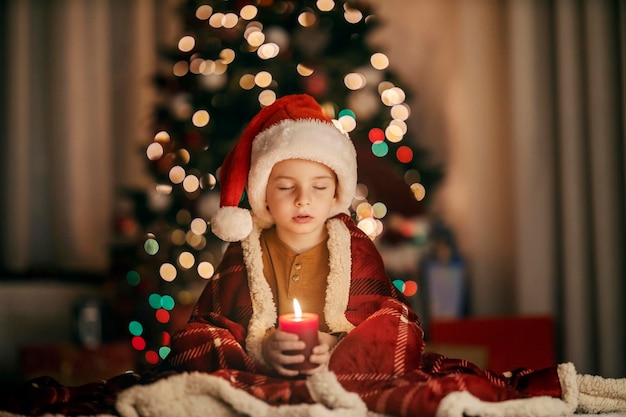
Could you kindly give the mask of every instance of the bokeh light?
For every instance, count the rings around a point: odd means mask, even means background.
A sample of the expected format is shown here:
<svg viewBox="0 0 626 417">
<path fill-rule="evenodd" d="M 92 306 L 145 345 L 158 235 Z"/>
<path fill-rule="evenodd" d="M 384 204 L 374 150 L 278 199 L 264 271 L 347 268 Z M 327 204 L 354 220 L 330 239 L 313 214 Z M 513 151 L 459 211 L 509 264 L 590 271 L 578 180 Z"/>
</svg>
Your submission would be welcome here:
<svg viewBox="0 0 626 417">
<path fill-rule="evenodd" d="M 159 362 L 159 358 L 158 354 L 154 351 L 150 350 L 145 353 L 145 358 L 146 362 L 152 365 L 154 365 L 158 363 Z"/>
<path fill-rule="evenodd" d="M 160 308 L 155 312 L 155 316 L 157 321 L 163 324 L 168 323 L 170 320 L 170 313 L 166 310 L 162 308 Z"/>
<path fill-rule="evenodd" d="M 209 262 L 204 261 L 199 263 L 198 268 L 197 267 L 199 276 L 204 279 L 208 279 L 212 277 L 214 273 L 214 266 Z"/>
<path fill-rule="evenodd" d="M 177 273 L 176 269 L 173 264 L 167 263 L 163 263 L 159 269 L 159 273 L 161 277 L 164 281 L 169 282 L 174 281 L 175 278 L 176 280 Z"/>
<path fill-rule="evenodd" d="M 131 321 L 129 324 L 128 329 L 129 327 L 129 332 L 134 336 L 141 336 L 143 333 L 143 326 L 137 321 Z"/>
<path fill-rule="evenodd" d="M 384 141 L 385 137 L 385 134 L 383 130 L 379 128 L 373 128 L 369 131 L 368 136 L 369 140 L 373 143 L 380 142 Z"/>
<path fill-rule="evenodd" d="M 252 5 L 245 5 L 245 6 L 241 8 L 240 13 L 241 18 L 245 20 L 251 20 L 255 18 L 258 12 L 258 10 L 256 6 Z"/>
<path fill-rule="evenodd" d="M 127 272 L 126 276 L 126 280 L 128 284 L 132 286 L 135 286 L 139 285 L 141 279 L 139 273 L 136 271 L 132 270 Z"/>
<path fill-rule="evenodd" d="M 382 70 L 387 68 L 389 65 L 389 60 L 387 56 L 385 54 L 381 53 L 376 53 L 371 56 L 370 61 L 372 67 L 378 70 Z"/>
<path fill-rule="evenodd" d="M 421 184 L 419 183 L 415 183 L 410 186 L 410 188 L 414 196 L 417 201 L 421 201 L 424 199 L 426 192 L 425 187 Z"/>
<path fill-rule="evenodd" d="M 153 238 L 148 238 L 144 243 L 144 248 L 145 252 L 149 255 L 155 255 L 159 250 L 159 243 Z"/>
<path fill-rule="evenodd" d="M 378 157 L 383 157 L 387 155 L 389 150 L 389 148 L 386 142 L 382 141 L 381 142 L 377 142 L 373 143 L 371 147 L 372 151 L 373 154 Z"/>
<path fill-rule="evenodd" d="M 195 40 L 193 36 L 187 35 L 188 36 L 184 36 L 179 40 L 178 45 L 179 50 L 183 52 L 188 52 L 192 50 L 195 46 Z"/>
<path fill-rule="evenodd" d="M 200 5 L 196 10 L 196 17 L 200 20 L 205 20 L 209 19 L 213 11 L 212 7 L 209 5 Z"/>
<path fill-rule="evenodd" d="M 156 293 L 152 293 L 148 298 L 149 305 L 154 309 L 162 308 L 161 307 L 161 295 L 160 295 Z"/>
<path fill-rule="evenodd" d="M 401 146 L 397 149 L 396 154 L 396 156 L 399 162 L 404 163 L 409 163 L 412 161 L 413 157 L 413 151 L 410 147 L 406 146 Z"/>
</svg>

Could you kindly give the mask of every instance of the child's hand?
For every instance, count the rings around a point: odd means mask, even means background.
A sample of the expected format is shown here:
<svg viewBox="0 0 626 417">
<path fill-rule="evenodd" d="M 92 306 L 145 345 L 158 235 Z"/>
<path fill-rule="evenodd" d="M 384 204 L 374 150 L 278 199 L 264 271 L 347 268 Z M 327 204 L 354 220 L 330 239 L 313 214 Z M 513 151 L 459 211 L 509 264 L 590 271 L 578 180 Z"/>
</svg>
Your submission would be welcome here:
<svg viewBox="0 0 626 417">
<path fill-rule="evenodd" d="M 298 375 L 299 371 L 285 368 L 285 365 L 300 363 L 305 361 L 305 356 L 301 354 L 295 355 L 287 355 L 283 353 L 284 351 L 295 350 L 303 350 L 305 347 L 305 342 L 299 340 L 296 334 L 284 332 L 280 330 L 273 330 L 264 339 L 262 343 L 262 351 L 263 357 L 270 368 L 274 370 L 278 373 L 285 376 L 293 377 Z M 313 358 L 315 354 L 310 357 Z"/>
<path fill-rule="evenodd" d="M 335 346 L 338 342 L 338 338 L 328 333 L 318 332 L 320 345 L 313 347 L 312 354 L 309 359 L 311 363 L 320 365 L 310 370 L 301 371 L 302 374 L 309 375 L 326 370 L 329 364 L 331 347 Z"/>
</svg>

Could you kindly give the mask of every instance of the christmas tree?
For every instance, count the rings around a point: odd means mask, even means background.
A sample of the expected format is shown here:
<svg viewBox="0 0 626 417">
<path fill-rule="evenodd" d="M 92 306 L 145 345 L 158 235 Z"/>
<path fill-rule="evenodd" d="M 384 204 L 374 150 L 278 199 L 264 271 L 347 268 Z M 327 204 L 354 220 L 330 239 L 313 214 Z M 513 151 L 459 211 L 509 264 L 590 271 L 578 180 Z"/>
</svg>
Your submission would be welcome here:
<svg viewBox="0 0 626 417">
<path fill-rule="evenodd" d="M 120 265 L 134 264 L 125 277 L 142 307 L 134 310 L 128 329 L 133 336 L 133 345 L 151 365 L 157 363 L 168 355 L 169 334 L 176 311 L 185 318 L 220 258 L 224 244 L 211 234 L 209 220 L 219 205 L 219 167 L 248 121 L 264 106 L 287 94 L 304 93 L 312 95 L 341 128 L 350 134 L 359 155 L 359 189 L 353 205 L 355 222 L 374 240 L 379 234 L 417 240 L 421 235 L 413 228 L 390 221 L 392 214 L 410 215 L 424 212 L 425 193 L 439 178 L 439 170 L 426 167 L 426 155 L 412 144 L 406 123 L 410 113 L 408 92 L 389 69 L 389 61 L 383 50 L 374 50 L 367 42 L 367 36 L 379 23 L 370 5 L 364 1 L 322 0 L 259 0 L 255 2 L 238 0 L 187 0 L 181 5 L 180 14 L 184 29 L 177 46 L 163 51 L 164 72 L 155 76 L 159 97 L 155 115 L 155 135 L 145 149 L 155 184 L 149 191 L 128 192 L 133 201 L 133 212 L 119 217 L 118 230 L 121 234 L 140 235 L 140 241 L 132 243 L 141 247 Z M 415 282 L 399 286 L 409 296 L 415 292 Z"/>
</svg>

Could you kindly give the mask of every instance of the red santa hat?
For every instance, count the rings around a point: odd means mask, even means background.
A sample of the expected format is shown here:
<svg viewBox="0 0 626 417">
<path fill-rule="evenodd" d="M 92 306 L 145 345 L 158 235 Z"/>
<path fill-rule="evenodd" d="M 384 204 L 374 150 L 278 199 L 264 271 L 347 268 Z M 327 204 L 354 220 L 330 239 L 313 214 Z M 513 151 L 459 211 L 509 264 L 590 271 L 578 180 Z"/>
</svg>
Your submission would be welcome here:
<svg viewBox="0 0 626 417">
<path fill-rule="evenodd" d="M 225 159 L 220 170 L 220 208 L 211 220 L 212 232 L 221 239 L 230 242 L 244 240 L 251 233 L 253 225 L 252 216 L 249 210 L 238 207 L 245 188 L 252 213 L 260 220 L 263 227 L 269 227 L 274 221 L 266 206 L 266 189 L 271 170 L 276 163 L 289 159 L 303 159 L 321 163 L 329 167 L 336 173 L 338 182 L 336 199 L 330 215 L 348 211 L 356 190 L 357 174 L 356 151 L 348 135 L 340 130 L 311 96 L 303 94 L 282 97 L 260 111 L 249 123 L 238 142 Z"/>
</svg>

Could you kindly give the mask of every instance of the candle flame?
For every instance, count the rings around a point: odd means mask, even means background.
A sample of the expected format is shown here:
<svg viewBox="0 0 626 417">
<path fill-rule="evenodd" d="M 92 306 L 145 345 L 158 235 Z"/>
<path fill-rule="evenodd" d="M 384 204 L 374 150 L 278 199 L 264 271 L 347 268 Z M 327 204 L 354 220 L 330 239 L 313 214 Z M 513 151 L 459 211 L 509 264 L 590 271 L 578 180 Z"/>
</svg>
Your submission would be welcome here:
<svg viewBox="0 0 626 417">
<path fill-rule="evenodd" d="M 294 313 L 294 318 L 297 320 L 301 320 L 302 318 L 302 311 L 299 303 L 295 297 L 293 301 Z"/>
</svg>

